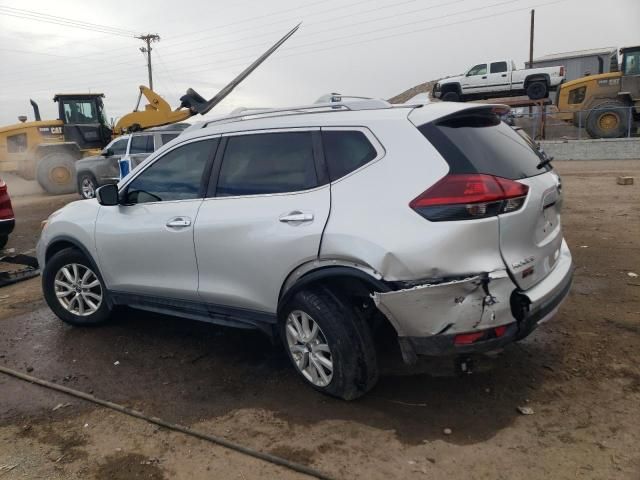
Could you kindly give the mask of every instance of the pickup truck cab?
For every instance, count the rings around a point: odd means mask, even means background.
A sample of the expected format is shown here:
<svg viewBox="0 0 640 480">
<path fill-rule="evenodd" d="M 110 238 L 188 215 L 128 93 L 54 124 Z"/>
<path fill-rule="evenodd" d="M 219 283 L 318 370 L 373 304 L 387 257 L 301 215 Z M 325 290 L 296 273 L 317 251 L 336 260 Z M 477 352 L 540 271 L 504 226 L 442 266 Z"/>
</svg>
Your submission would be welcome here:
<svg viewBox="0 0 640 480">
<path fill-rule="evenodd" d="M 462 75 L 443 79 L 436 83 L 432 93 L 434 97 L 447 101 L 462 101 L 510 96 L 526 95 L 533 100 L 546 98 L 551 90 L 555 90 L 564 80 L 564 66 L 558 66 L 517 70 L 513 60 L 497 60 L 499 61 L 486 62 L 475 65 L 469 69 Z"/>
</svg>

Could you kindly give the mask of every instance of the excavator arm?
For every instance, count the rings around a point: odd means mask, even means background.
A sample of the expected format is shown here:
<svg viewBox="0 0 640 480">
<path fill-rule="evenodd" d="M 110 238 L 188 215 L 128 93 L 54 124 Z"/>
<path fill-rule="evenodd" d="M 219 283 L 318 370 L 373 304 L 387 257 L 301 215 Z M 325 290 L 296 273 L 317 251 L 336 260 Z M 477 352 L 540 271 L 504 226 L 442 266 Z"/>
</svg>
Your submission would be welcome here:
<svg viewBox="0 0 640 480">
<path fill-rule="evenodd" d="M 129 132 L 143 130 L 148 128 L 166 125 L 186 120 L 194 114 L 189 109 L 179 108 L 173 111 L 168 102 L 155 92 L 147 87 L 139 85 L 140 95 L 145 97 L 148 102 L 142 111 L 137 110 L 125 115 L 119 119 L 113 130 L 113 135 L 116 136 Z"/>
<path fill-rule="evenodd" d="M 204 115 L 223 100 L 227 96 L 266 59 L 290 37 L 298 30 L 301 24 L 298 24 L 229 83 L 208 101 L 192 89 L 188 89 L 186 94 L 180 98 L 181 104 L 177 109 L 172 110 L 169 104 L 160 96 L 146 86 L 140 86 L 140 95 L 138 101 L 138 106 L 143 95 L 148 102 L 142 111 L 136 110 L 120 118 L 113 130 L 113 135 L 117 136 L 129 132 L 143 130 L 148 128 L 161 126 L 183 121 L 196 114 Z"/>
</svg>

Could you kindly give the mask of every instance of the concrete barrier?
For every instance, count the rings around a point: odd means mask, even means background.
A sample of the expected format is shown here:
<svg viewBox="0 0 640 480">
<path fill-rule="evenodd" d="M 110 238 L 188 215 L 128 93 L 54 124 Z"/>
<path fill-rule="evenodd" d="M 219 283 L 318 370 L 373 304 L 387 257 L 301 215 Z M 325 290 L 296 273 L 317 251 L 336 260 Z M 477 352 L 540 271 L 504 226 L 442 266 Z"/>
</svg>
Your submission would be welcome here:
<svg viewBox="0 0 640 480">
<path fill-rule="evenodd" d="M 574 140 L 547 140 L 539 142 L 543 149 L 557 160 L 599 160 L 640 159 L 640 138 L 623 138 L 619 139 L 596 139 Z"/>
</svg>

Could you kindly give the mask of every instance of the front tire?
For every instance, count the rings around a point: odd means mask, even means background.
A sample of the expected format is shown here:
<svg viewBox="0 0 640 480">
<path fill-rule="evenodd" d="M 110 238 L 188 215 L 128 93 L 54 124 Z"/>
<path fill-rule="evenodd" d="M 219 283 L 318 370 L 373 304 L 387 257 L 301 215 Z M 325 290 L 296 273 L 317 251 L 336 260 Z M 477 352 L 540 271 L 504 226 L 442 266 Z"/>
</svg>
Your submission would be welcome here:
<svg viewBox="0 0 640 480">
<path fill-rule="evenodd" d="M 586 129 L 589 135 L 593 138 L 619 138 L 624 136 L 628 133 L 629 107 L 621 102 L 612 101 L 600 104 L 593 109 L 589 114 L 586 121 Z"/>
<path fill-rule="evenodd" d="M 54 195 L 74 193 L 76 184 L 75 158 L 68 154 L 63 152 L 55 152 L 44 156 L 38 163 L 36 169 L 36 178 L 41 187 L 48 193 Z"/>
<path fill-rule="evenodd" d="M 373 340 L 369 328 L 355 310 L 326 290 L 304 290 L 296 294 L 285 310 L 280 323 L 280 331 L 286 351 L 296 370 L 305 382 L 320 392 L 347 400 L 352 400 L 366 393 L 376 384 L 378 377 L 377 359 Z"/>
<path fill-rule="evenodd" d="M 442 101 L 457 102 L 461 100 L 460 96 L 457 92 L 451 91 L 445 93 L 442 97 Z"/>
<path fill-rule="evenodd" d="M 78 192 L 80 196 L 84 199 L 90 199 L 95 198 L 95 193 L 98 187 L 97 182 L 94 177 L 91 173 L 84 172 L 78 175 Z"/>
<path fill-rule="evenodd" d="M 42 275 L 42 284 L 45 300 L 53 312 L 63 321 L 74 326 L 87 326 L 100 324 L 105 322 L 109 319 L 111 311 L 107 299 L 107 293 L 102 279 L 97 269 L 87 258 L 84 254 L 73 248 L 68 248 L 57 253 L 46 263 Z"/>
</svg>

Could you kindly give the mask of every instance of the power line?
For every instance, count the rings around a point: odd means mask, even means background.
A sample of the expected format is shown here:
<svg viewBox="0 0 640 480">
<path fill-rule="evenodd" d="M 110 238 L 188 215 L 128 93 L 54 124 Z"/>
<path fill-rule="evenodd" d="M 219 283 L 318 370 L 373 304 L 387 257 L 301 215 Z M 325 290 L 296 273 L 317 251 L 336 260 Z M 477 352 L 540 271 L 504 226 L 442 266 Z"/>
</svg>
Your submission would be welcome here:
<svg viewBox="0 0 640 480">
<path fill-rule="evenodd" d="M 0 6 L 0 15 L 4 15 L 19 18 L 41 22 L 59 25 L 118 36 L 130 37 L 135 35 L 131 32 L 113 27 L 104 26 L 87 22 L 82 22 L 67 18 L 33 12 L 26 10 L 15 9 L 10 7 Z"/>
<path fill-rule="evenodd" d="M 494 13 L 484 16 L 467 19 L 456 22 L 442 24 L 437 26 L 417 29 L 399 33 L 365 39 L 349 43 L 344 43 L 323 48 L 310 50 L 305 50 L 275 57 L 273 59 L 282 59 L 298 55 L 306 55 L 312 53 L 365 43 L 382 39 L 393 38 L 433 29 L 475 21 L 479 20 L 508 14 L 530 8 L 534 6 L 544 6 L 563 2 L 569 0 L 556 0 L 554 1 L 507 11 Z M 246 64 L 246 58 L 253 58 L 253 56 L 230 59 L 220 62 L 213 62 L 218 66 L 222 65 L 225 68 L 232 68 Z M 435 20 L 480 10 L 477 8 L 432 18 L 416 22 L 410 22 L 406 24 L 393 26 L 386 29 L 387 30 L 403 26 Z M 508 3 L 512 3 L 519 0 L 507 0 L 507 1 L 483 7 L 482 9 L 490 8 Z M 323 41 L 318 41 L 293 48 L 300 48 L 313 46 L 327 43 Z M 190 74 L 196 74 L 209 71 L 208 67 L 207 69 L 186 71 Z M 332 40 L 333 41 L 359 35 L 350 35 Z M 365 32 L 365 35 L 382 31 L 380 30 Z M 205 66 L 210 65 L 201 63 L 197 65 Z M 232 63 L 242 60 L 242 63 Z"/>
</svg>

